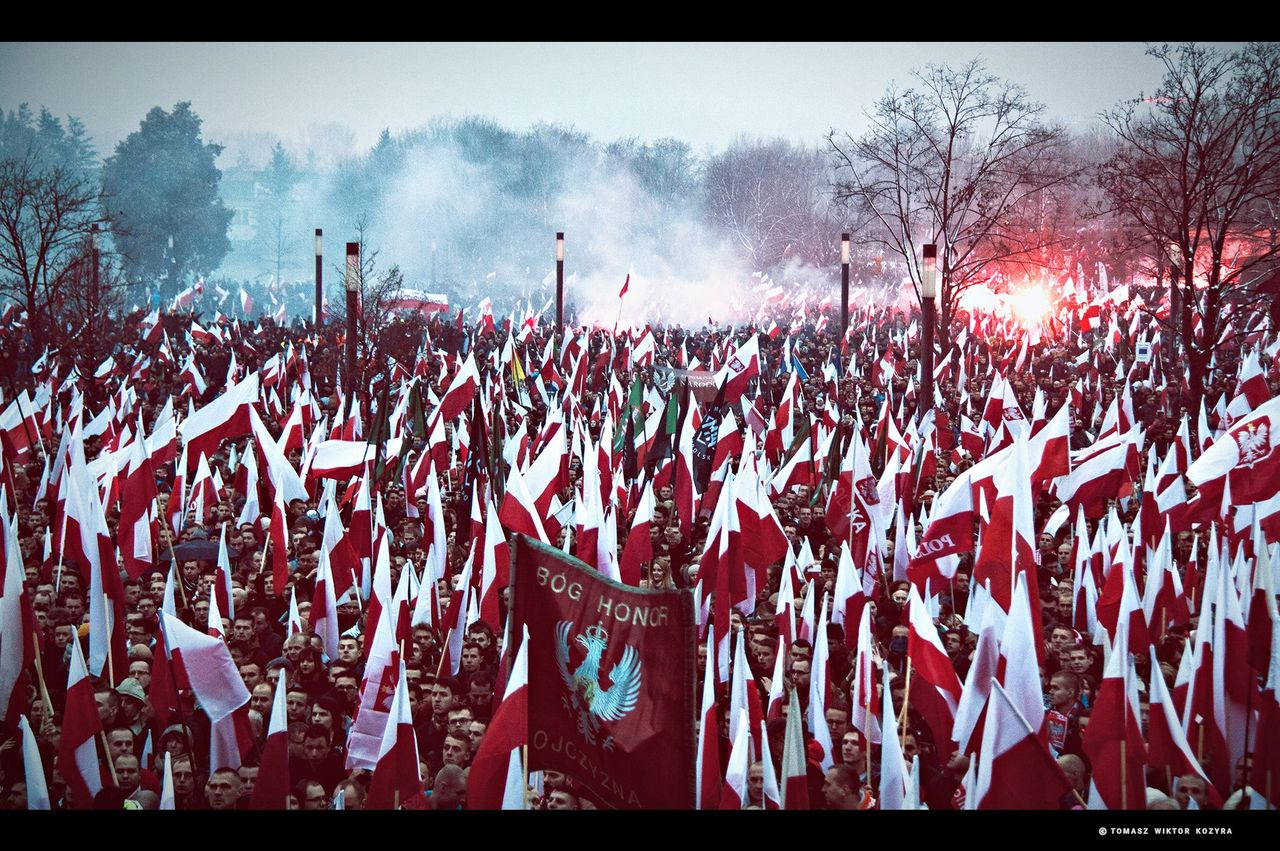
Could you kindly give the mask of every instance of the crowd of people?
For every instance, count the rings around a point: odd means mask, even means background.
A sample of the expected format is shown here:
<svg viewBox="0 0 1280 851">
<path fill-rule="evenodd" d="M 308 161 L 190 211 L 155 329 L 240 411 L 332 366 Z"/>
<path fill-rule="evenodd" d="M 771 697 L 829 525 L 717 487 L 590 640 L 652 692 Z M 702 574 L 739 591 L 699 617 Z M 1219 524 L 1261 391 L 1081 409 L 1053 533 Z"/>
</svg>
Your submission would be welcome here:
<svg viewBox="0 0 1280 851">
<path fill-rule="evenodd" d="M 384 330 L 396 348 L 364 340 L 356 375 L 346 374 L 344 326 L 235 321 L 193 338 L 191 315 L 161 315 L 160 331 L 137 314 L 114 328 L 110 365 L 76 363 L 74 351 L 49 352 L 10 327 L 11 374 L 1 407 L 25 403 L 4 447 L 5 559 L 5 595 L 18 588 L 33 624 L 34 655 L 17 679 L 0 734 L 0 799 L 8 810 L 29 806 L 22 715 L 35 741 L 51 808 L 219 810 L 250 808 L 278 694 L 285 693 L 290 809 L 361 809 L 374 772 L 349 766 L 347 748 L 369 673 L 370 581 L 358 574 L 337 601 L 337 653 L 313 627 L 331 507 L 367 573 L 384 547 L 392 590 L 410 570 L 415 596 L 434 593 L 434 618 L 415 618 L 401 652 L 420 765 L 421 789 L 401 809 L 466 809 L 469 769 L 501 699 L 511 643 L 504 597 L 496 623 L 474 616 L 454 653 L 443 615 L 485 540 L 481 516 L 501 501 L 483 494 L 543 450 L 549 423 L 565 427 L 568 467 L 555 492 L 556 510 L 582 498 L 585 446 L 615 456 L 608 511 L 615 562 L 624 558 L 640 492 L 652 485 L 651 556 L 641 563 L 640 587 L 698 590 L 715 504 L 705 499 L 684 517 L 669 466 L 679 462 L 679 437 L 645 443 L 634 432 L 673 398 L 680 415 L 733 408 L 732 424 L 766 472 L 776 472 L 810 434 L 832 434 L 818 477 L 771 492 L 770 508 L 790 552 L 764 568 L 752 604 L 735 608 L 733 632 L 747 642 L 748 683 L 766 707 L 779 673 L 807 711 L 818 635 L 786 635 L 785 617 L 813 618 L 815 603 L 832 601 L 849 540 L 829 527 L 826 508 L 849 446 L 860 439 L 882 487 L 889 459 L 903 446 L 894 493 L 913 529 L 876 525 L 880 570 L 870 594 L 872 656 L 890 674 L 902 753 L 919 782 L 919 805 L 933 810 L 964 809 L 972 756 L 921 712 L 907 690 L 910 579 L 894 547 L 923 540 L 940 497 L 1004 438 L 981 417 L 996 375 L 1028 420 L 1042 425 L 1067 406 L 1073 454 L 1100 439 L 1108 411 L 1120 410 L 1121 428 L 1143 431 L 1142 458 L 1163 459 L 1198 415 L 1168 339 L 1154 361 L 1140 360 L 1132 338 L 1107 336 L 1108 305 L 1096 330 L 1082 330 L 1069 308 L 1033 335 L 992 317 L 962 313 L 933 360 L 940 365 L 933 405 L 923 403 L 917 314 L 856 309 L 844 339 L 834 313 L 783 314 L 773 336 L 757 325 L 578 330 L 561 339 L 544 319 L 466 322 L 446 315 Z M 105 587 L 66 539 L 67 494 L 50 479 L 78 451 L 64 434 L 94 432 L 79 440 L 86 466 L 126 448 L 140 424 L 151 435 L 170 402 L 180 422 L 226 393 L 229 384 L 266 369 L 280 376 L 255 402 L 262 421 L 308 492 L 286 501 L 287 580 L 281 588 L 268 543 L 276 494 L 266 466 L 250 480 L 244 467 L 261 435 L 239 432 L 206 455 L 214 498 L 193 499 L 192 472 L 200 459 L 181 453 L 156 465 L 150 566 L 130 572 L 120 551 L 110 552 L 124 598 L 98 601 Z M 1059 807 L 1089 808 L 1093 764 L 1084 743 L 1110 654 L 1107 630 L 1083 630 L 1076 517 L 1053 523 L 1062 503 L 1048 486 L 1036 492 L 1034 583 L 1046 746 L 1071 784 Z M 808 728 L 808 798 L 811 808 L 868 809 L 881 800 L 881 746 L 855 725 L 857 642 L 832 622 L 825 637 L 827 754 Z M 225 765 L 210 719 L 179 681 L 177 707 L 157 705 L 152 688 L 166 605 L 182 623 L 223 639 L 249 695 L 244 747 Z M 60 749 L 75 643 L 89 656 L 93 607 L 124 612 L 127 654 L 89 672 L 102 733 L 93 740 L 103 782 L 91 801 L 77 800 Z M 1248 776 L 1252 750 L 1232 761 L 1225 785 L 1201 742 L 1205 772 L 1148 764 L 1144 779 L 1147 809 L 1255 807 L 1269 792 Z M 400 433 L 385 433 L 387 414 L 417 379 L 425 422 L 471 360 L 479 373 L 475 401 L 444 425 L 444 464 L 432 464 L 443 509 L 445 552 L 434 553 L 431 491 L 413 475 L 434 439 L 412 428 L 413 411 L 392 418 Z M 972 610 L 975 551 L 956 558 L 946 583 L 929 587 L 936 637 L 961 683 L 979 656 L 979 627 Z M 1153 675 L 1173 691 L 1193 649 L 1203 590 L 1190 586 L 1191 616 L 1150 625 L 1153 651 L 1132 654 L 1142 730 L 1149 730 Z M 739 402 L 698 401 L 684 389 L 685 370 L 719 372 L 755 339 L 759 371 Z M 1221 350 L 1204 391 L 1210 434 L 1193 438 L 1192 457 L 1222 429 L 1219 399 L 1232 400 L 1243 358 L 1274 345 L 1274 330 L 1249 346 Z M 317 431 L 374 444 L 365 472 L 331 481 L 306 475 Z M 533 771 L 525 798 L 530 809 L 594 807 L 585 778 Z M 1207 522 L 1174 532 L 1171 563 L 1189 587 L 1214 556 Z M 772 768 L 752 760 L 743 808 L 767 808 L 766 777 L 780 775 L 787 700 L 768 722 Z M 1146 484 L 1139 469 L 1109 499 L 1105 509 L 1133 535 Z M 119 540 L 121 464 L 99 478 L 99 498 L 112 542 Z M 719 766 L 730 762 L 729 695 L 720 684 L 717 706 Z M 360 477 L 369 489 L 374 534 L 353 525 Z M 562 518 L 548 543 L 573 551 L 576 522 Z M 768 440 L 787 402 L 792 416 L 787 446 Z M 1269 398 L 1280 396 L 1280 366 L 1271 358 L 1263 363 Z M 302 445 L 287 442 L 288 417 L 302 407 Z M 918 429 L 918 407 L 933 408 L 931 435 Z M 22 643 L 9 618 L 0 649 Z M 1106 520 L 1096 514 L 1083 520 L 1090 540 Z M 662 366 L 678 370 L 675 386 L 658 381 Z M 699 638 L 699 679 L 706 669 L 706 639 Z M 1266 670 L 1253 672 L 1254 687 L 1266 688 Z M 480 396 L 496 413 L 477 417 Z M 85 427 L 110 408 L 100 428 Z"/>
</svg>

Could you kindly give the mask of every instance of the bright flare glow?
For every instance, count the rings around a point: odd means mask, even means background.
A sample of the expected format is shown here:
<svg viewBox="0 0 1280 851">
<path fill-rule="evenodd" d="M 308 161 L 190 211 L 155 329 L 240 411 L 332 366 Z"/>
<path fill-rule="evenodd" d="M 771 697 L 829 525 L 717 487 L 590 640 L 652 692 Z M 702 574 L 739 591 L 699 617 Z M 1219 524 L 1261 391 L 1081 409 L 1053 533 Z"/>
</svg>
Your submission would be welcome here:
<svg viewBox="0 0 1280 851">
<path fill-rule="evenodd" d="M 1015 315 L 1025 324 L 1035 324 L 1042 320 L 1052 309 L 1052 302 L 1049 294 L 1043 287 L 1033 286 L 1009 295 L 1009 300 Z"/>
</svg>

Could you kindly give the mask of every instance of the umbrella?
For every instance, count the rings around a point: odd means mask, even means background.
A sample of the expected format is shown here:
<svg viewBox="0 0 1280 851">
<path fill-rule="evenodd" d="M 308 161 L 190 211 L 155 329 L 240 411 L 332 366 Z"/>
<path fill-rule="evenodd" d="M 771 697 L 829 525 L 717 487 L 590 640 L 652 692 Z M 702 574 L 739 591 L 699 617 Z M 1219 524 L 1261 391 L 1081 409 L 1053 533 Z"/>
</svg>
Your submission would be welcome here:
<svg viewBox="0 0 1280 851">
<path fill-rule="evenodd" d="M 194 540 L 175 545 L 172 550 L 173 557 L 179 561 L 200 560 L 217 560 L 219 545 L 218 541 L 204 540 Z M 163 561 L 170 561 L 170 551 L 166 548 L 162 548 L 160 554 Z"/>
</svg>

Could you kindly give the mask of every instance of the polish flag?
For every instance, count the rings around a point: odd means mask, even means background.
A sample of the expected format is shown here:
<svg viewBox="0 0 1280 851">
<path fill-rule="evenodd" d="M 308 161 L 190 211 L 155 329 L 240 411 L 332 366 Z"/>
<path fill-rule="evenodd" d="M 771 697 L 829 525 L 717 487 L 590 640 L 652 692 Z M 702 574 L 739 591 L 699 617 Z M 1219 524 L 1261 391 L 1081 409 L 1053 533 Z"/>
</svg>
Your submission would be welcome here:
<svg viewBox="0 0 1280 851">
<path fill-rule="evenodd" d="M 360 474 L 369 459 L 369 444 L 362 440 L 351 440 L 331 439 L 320 442 L 313 451 L 307 473 L 308 478 L 326 478 L 343 481 Z"/>
<path fill-rule="evenodd" d="M 321 637 L 325 656 L 331 660 L 338 658 L 338 647 L 339 635 L 335 583 L 328 552 L 322 547 L 320 554 L 310 616 L 311 633 Z"/>
<path fill-rule="evenodd" d="M 386 727 L 365 805 L 366 809 L 394 809 L 418 795 L 422 789 L 417 743 L 408 695 L 406 674 L 402 660 Z"/>
<path fill-rule="evenodd" d="M 1114 640 L 1104 676 L 1099 688 L 1084 738 L 1084 749 L 1093 767 L 1089 798 L 1090 809 L 1145 809 L 1145 771 L 1147 753 L 1141 730 L 1136 678 L 1129 655 L 1127 624 L 1122 621 Z"/>
<path fill-rule="evenodd" d="M 1202 504 L 1216 506 L 1220 504 L 1229 478 L 1230 490 L 1236 505 L 1266 501 L 1280 491 L 1280 396 L 1260 406 L 1249 415 L 1231 425 L 1227 432 L 1214 442 L 1187 470 L 1186 476 L 1199 490 L 1198 498 Z"/>
<path fill-rule="evenodd" d="M 1175 778 L 1191 773 L 1198 775 L 1204 780 L 1207 792 L 1217 808 L 1221 807 L 1221 797 L 1196 759 L 1189 743 L 1159 667 L 1152 664 L 1149 692 L 1149 719 L 1147 740 L 1148 762 L 1151 767 L 1167 769 Z M 1152 659 L 1157 658 L 1151 646 Z"/>
<path fill-rule="evenodd" d="M 500 510 L 496 514 L 506 528 L 514 532 L 522 533 L 548 544 L 550 540 L 540 517 L 551 515 L 540 508 L 529 488 L 528 483 L 517 467 L 512 466 L 507 482 L 507 487 Z M 549 508 L 550 499 L 547 503 Z"/>
<path fill-rule="evenodd" d="M 288 538 L 287 514 L 281 489 L 276 491 L 273 500 L 268 537 L 271 554 L 271 565 L 274 593 L 279 596 L 284 594 L 288 579 Z"/>
<path fill-rule="evenodd" d="M 260 758 L 258 779 L 255 784 L 250 809 L 287 810 L 287 799 L 292 794 L 289 770 L 289 744 L 286 699 L 287 688 L 276 686 L 265 745 Z"/>
<path fill-rule="evenodd" d="M 1056 477 L 1068 475 L 1070 471 L 1069 451 L 1070 437 L 1070 406 L 1064 403 L 1048 424 L 1028 440 L 1028 454 L 1031 459 L 1038 459 L 1031 473 L 1032 483 L 1046 485 Z"/>
<path fill-rule="evenodd" d="M 639 501 L 623 551 L 619 570 L 623 584 L 634 587 L 638 586 L 641 579 L 641 563 L 652 561 L 653 553 L 650 532 L 653 519 L 654 496 L 651 482 L 646 482 Z"/>
<path fill-rule="evenodd" d="M 808 794 L 807 761 L 803 731 L 802 713 L 796 691 L 791 689 L 781 765 L 781 783 L 782 808 L 788 810 L 808 810 L 811 805 Z M 714 725 L 714 713 L 712 713 L 712 722 Z"/>
<path fill-rule="evenodd" d="M 72 806 L 76 809 L 94 809 L 94 797 L 104 788 L 103 769 L 98 757 L 97 740 L 103 730 L 94 695 L 94 690 L 78 640 L 74 639 L 70 642 L 72 647 L 57 763 L 72 795 Z"/>
<path fill-rule="evenodd" d="M 716 681 L 715 666 L 716 653 L 713 637 L 708 634 L 708 650 L 704 675 L 702 702 L 696 754 L 696 809 L 718 809 L 721 793 L 721 773 L 719 757 L 715 686 Z M 800 721 L 798 707 L 793 704 L 796 723 Z M 784 775 L 786 757 L 784 751 Z"/>
<path fill-rule="evenodd" d="M 956 476 L 953 482 L 935 501 L 929 524 L 908 563 L 907 576 L 914 586 L 923 588 L 926 581 L 933 580 L 934 585 L 949 581 L 954 575 L 958 562 L 951 561 L 950 571 L 943 570 L 947 557 L 971 551 L 973 547 L 973 517 L 974 507 L 971 467 Z"/>
<path fill-rule="evenodd" d="M 479 604 L 479 618 L 496 631 L 501 630 L 502 624 L 500 615 L 499 598 L 502 589 L 508 586 L 510 579 L 511 557 L 505 534 L 497 512 L 490 501 L 489 509 L 486 513 L 485 534 L 483 544 L 483 559 L 481 565 Z"/>
<path fill-rule="evenodd" d="M 521 748 L 528 745 L 528 626 L 522 626 L 522 638 L 501 703 L 497 707 L 479 748 L 474 756 L 468 775 L 467 802 L 468 809 L 483 810 L 511 808 L 505 801 L 506 777 L 511 760 L 519 760 Z"/>
<path fill-rule="evenodd" d="M 189 457 L 215 454 L 223 440 L 246 436 L 251 433 L 250 411 L 252 405 L 259 400 L 259 378 L 255 372 L 243 381 L 226 390 L 211 402 L 193 413 L 178 428 Z"/>
<path fill-rule="evenodd" d="M 974 789 L 968 792 L 976 798 L 978 809 L 1034 809 L 1057 810 L 1062 796 L 1071 792 L 1072 786 L 1046 747 L 999 683 L 992 681 L 986 725 Z"/>
<path fill-rule="evenodd" d="M 22 737 L 22 758 L 28 810 L 51 810 L 42 756 L 34 733 L 26 716 L 22 714 L 17 725 Z"/>
<path fill-rule="evenodd" d="M 724 390 L 724 404 L 731 405 L 737 402 L 743 395 L 751 378 L 760 376 L 759 348 L 758 335 L 752 334 L 749 340 L 741 346 L 716 375 L 716 385 Z"/>
<path fill-rule="evenodd" d="M 908 657 L 926 688 L 918 688 L 911 694 L 917 710 L 921 712 L 941 751 L 951 752 L 955 746 L 954 741 L 941 745 L 949 739 L 954 725 L 956 711 L 962 691 L 962 685 L 939 639 L 937 631 L 914 584 L 909 590 L 908 617 L 909 636 L 908 643 Z"/>
<path fill-rule="evenodd" d="M 462 366 L 454 376 L 437 409 L 435 418 L 443 422 L 452 420 L 465 410 L 472 400 L 480 383 L 480 378 L 474 358 L 474 352 L 470 352 Z"/>
<path fill-rule="evenodd" d="M 747 778 L 751 753 L 751 725 L 745 709 L 740 709 L 737 720 L 737 733 L 733 740 L 720 797 L 719 810 L 741 810 L 749 800 L 747 785 Z"/>
<path fill-rule="evenodd" d="M 1260 706 L 1254 751 L 1255 757 L 1251 777 L 1263 778 L 1262 782 L 1272 805 L 1280 806 L 1280 751 L 1280 621 L 1273 621 L 1272 627 L 1271 660 L 1269 666 L 1269 674 L 1259 701 Z"/>
<path fill-rule="evenodd" d="M 162 614 L 162 624 L 171 660 L 180 675 L 176 677 L 176 682 L 189 684 L 206 715 L 215 723 L 223 719 L 248 702 L 249 694 L 226 645 L 222 640 L 200 633 L 166 612 Z"/>
<path fill-rule="evenodd" d="M 881 737 L 880 720 L 876 705 L 876 693 L 875 652 L 871 637 L 871 607 L 864 605 L 858 629 L 858 640 L 854 666 L 854 679 L 850 689 L 851 709 L 849 717 L 850 726 L 862 734 L 864 743 L 880 743 Z"/>
</svg>

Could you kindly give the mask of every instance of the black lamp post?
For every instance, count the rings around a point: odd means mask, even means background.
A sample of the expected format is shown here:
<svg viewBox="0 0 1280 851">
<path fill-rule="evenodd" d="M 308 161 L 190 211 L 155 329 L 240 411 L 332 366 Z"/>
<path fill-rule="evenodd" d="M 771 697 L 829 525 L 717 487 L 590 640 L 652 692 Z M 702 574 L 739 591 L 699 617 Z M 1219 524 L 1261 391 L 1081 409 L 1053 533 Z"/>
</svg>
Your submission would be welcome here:
<svg viewBox="0 0 1280 851">
<path fill-rule="evenodd" d="M 346 345 L 346 382 L 345 393 L 347 401 L 347 417 L 352 409 L 357 385 L 356 370 L 356 319 L 359 285 L 360 263 L 360 242 L 347 242 L 346 247 L 346 256 L 347 260 L 345 281 L 347 322 Z"/>
<path fill-rule="evenodd" d="M 928 408 L 932 408 L 934 402 L 933 385 L 933 345 L 935 333 L 935 302 L 937 290 L 936 244 L 924 244 L 923 249 L 923 263 L 921 281 L 922 332 L 921 343 L 922 393 L 923 398 L 917 408 L 921 414 Z"/>
<path fill-rule="evenodd" d="M 556 336 L 555 349 L 558 353 L 563 335 L 564 314 L 563 295 L 564 247 L 564 232 L 556 232 Z"/>
<path fill-rule="evenodd" d="M 323 300 L 322 277 L 323 233 L 321 228 L 315 228 L 315 317 L 314 322 L 316 329 L 323 325 Z"/>
</svg>

